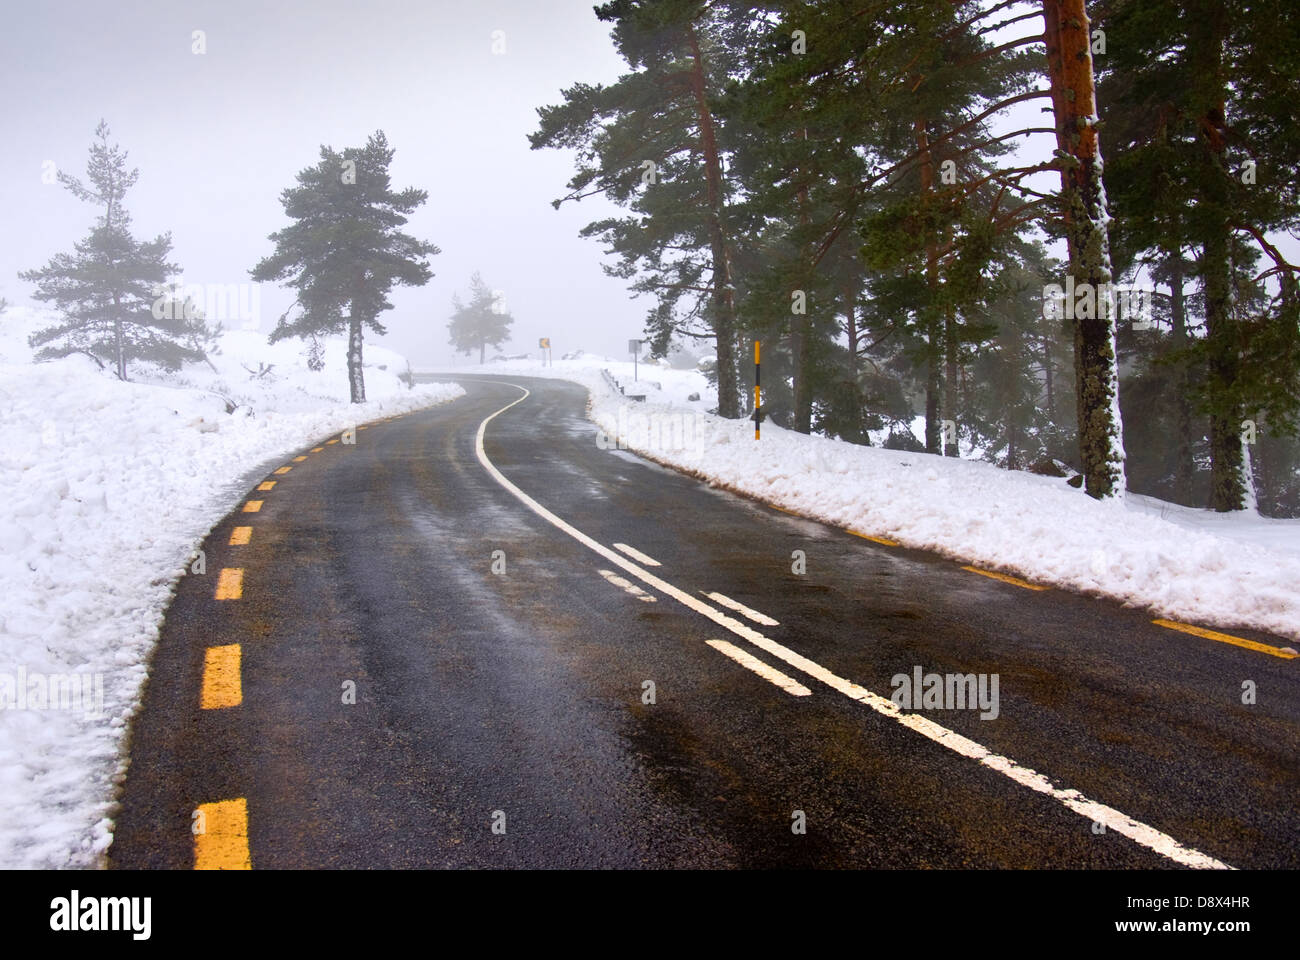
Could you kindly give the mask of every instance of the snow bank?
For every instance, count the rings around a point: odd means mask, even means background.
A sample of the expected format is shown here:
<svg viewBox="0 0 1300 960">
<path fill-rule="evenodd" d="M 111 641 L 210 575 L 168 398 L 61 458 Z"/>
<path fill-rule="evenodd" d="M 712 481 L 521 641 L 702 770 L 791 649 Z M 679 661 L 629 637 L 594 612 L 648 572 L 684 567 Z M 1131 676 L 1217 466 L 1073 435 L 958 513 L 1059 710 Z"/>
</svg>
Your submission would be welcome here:
<svg viewBox="0 0 1300 960">
<path fill-rule="evenodd" d="M 1251 514 L 1222 515 L 1131 495 L 1121 501 L 1097 502 L 1059 479 L 1000 469 L 988 463 L 861 446 L 795 433 L 764 422 L 761 441 L 755 441 L 752 422 L 723 420 L 704 411 L 717 404 L 702 375 L 641 365 L 641 379 L 663 381 L 663 390 L 648 389 L 646 402 L 630 402 L 611 387 L 599 371 L 606 368 L 630 394 L 632 365 L 586 357 L 545 368 L 519 361 L 485 365 L 481 372 L 558 377 L 580 383 L 591 391 L 590 418 L 610 437 L 655 460 L 805 516 L 1042 583 L 1124 601 L 1163 617 L 1225 628 L 1248 628 L 1300 640 L 1300 520 L 1271 520 Z M 699 391 L 704 400 L 684 404 L 687 391 Z"/>
<path fill-rule="evenodd" d="M 307 371 L 299 343 L 266 346 L 264 333 L 238 332 L 225 335 L 215 371 L 194 365 L 177 375 L 139 373 L 146 382 L 120 384 L 82 356 L 33 366 L 22 337 L 41 320 L 34 312 L 13 308 L 0 319 L 0 631 L 0 868 L 92 866 L 110 842 L 113 791 L 125 768 L 121 748 L 127 724 L 138 703 L 147 662 L 175 582 L 209 528 L 236 505 L 247 488 L 241 477 L 268 459 L 279 457 L 355 423 L 451 400 L 464 392 L 455 385 L 432 385 L 409 391 L 397 378 L 406 361 L 390 351 L 369 347 L 366 356 L 367 404 L 348 404 L 343 343 L 327 343 L 323 372 Z M 274 364 L 269 375 L 255 381 L 245 369 L 261 362 Z M 232 416 L 223 397 L 239 405 Z"/>
</svg>

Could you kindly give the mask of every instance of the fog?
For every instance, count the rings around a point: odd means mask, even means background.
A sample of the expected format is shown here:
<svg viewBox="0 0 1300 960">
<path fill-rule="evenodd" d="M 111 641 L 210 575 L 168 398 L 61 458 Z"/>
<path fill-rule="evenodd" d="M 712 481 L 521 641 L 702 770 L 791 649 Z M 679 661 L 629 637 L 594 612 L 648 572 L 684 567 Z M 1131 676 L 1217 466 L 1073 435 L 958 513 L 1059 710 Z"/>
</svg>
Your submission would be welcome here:
<svg viewBox="0 0 1300 960">
<path fill-rule="evenodd" d="M 478 360 L 452 354 L 446 331 L 453 293 L 467 290 L 471 272 L 479 269 L 516 319 L 506 353 L 536 352 L 538 337 L 550 336 L 556 356 L 576 348 L 623 357 L 628 338 L 638 336 L 648 302 L 630 300 L 625 281 L 604 277 L 600 245 L 577 237 L 578 229 L 614 209 L 598 196 L 552 209 L 573 169 L 570 154 L 528 149 L 538 106 L 558 102 L 560 90 L 576 81 L 612 82 L 623 66 L 589 0 L 380 0 L 364 3 L 318 0 L 73 3 L 56 1 L 7 8 L 0 38 L 0 80 L 6 93 L 6 149 L 0 153 L 0 207 L 6 228 L 0 238 L 0 298 L 29 305 L 34 286 L 17 278 L 18 271 L 38 267 L 85 235 L 98 211 L 49 179 L 54 167 L 82 178 L 95 125 L 103 118 L 141 176 L 126 200 L 138 239 L 169 231 L 186 284 L 248 284 L 248 269 L 273 249 L 267 235 L 288 224 L 278 197 L 300 170 L 317 162 L 319 146 L 362 146 L 370 133 L 382 129 L 397 152 L 391 168 L 394 188 L 420 187 L 430 196 L 405 229 L 442 249 L 430 262 L 435 276 L 424 288 L 393 288 L 394 309 L 380 316 L 390 333 L 373 341 L 404 352 L 417 368 Z M 264 283 L 259 292 L 260 331 L 269 332 L 293 299 L 285 289 Z M 201 31 L 205 52 L 195 53 L 195 31 Z"/>
</svg>

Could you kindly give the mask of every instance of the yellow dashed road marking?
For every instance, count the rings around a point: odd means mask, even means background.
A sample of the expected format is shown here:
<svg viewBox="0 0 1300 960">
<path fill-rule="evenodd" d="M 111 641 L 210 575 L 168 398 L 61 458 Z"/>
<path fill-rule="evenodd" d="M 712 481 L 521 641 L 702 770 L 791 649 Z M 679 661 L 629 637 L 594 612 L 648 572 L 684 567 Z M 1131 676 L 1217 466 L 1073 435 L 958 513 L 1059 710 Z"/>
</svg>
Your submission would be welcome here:
<svg viewBox="0 0 1300 960">
<path fill-rule="evenodd" d="M 290 466 L 284 466 L 273 471 L 275 475 L 280 475 L 286 474 L 291 471 L 292 467 Z"/>
<path fill-rule="evenodd" d="M 299 456 L 294 458 L 294 462 L 302 462 L 306 460 L 308 456 L 302 455 L 304 456 Z"/>
<path fill-rule="evenodd" d="M 229 545 L 245 545 L 249 543 L 251 539 L 253 528 L 249 526 L 241 526 L 233 528 L 229 541 Z"/>
<path fill-rule="evenodd" d="M 256 488 L 260 491 L 270 491 L 275 486 L 277 481 L 264 481 Z"/>
<path fill-rule="evenodd" d="M 322 452 L 324 450 L 324 446 L 320 446 L 312 449 L 311 452 L 314 453 Z"/>
<path fill-rule="evenodd" d="M 250 500 L 244 504 L 242 512 L 251 513 L 259 512 L 264 502 L 261 500 Z"/>
<path fill-rule="evenodd" d="M 1295 659 L 1300 655 L 1280 648 L 1219 632 L 1183 623 L 1161 619 L 1151 621 L 1156 625 L 1166 628 L 1233 645 L 1284 659 Z"/>
<path fill-rule="evenodd" d="M 331 439 L 327 441 L 327 445 L 330 444 L 335 444 L 339 442 L 339 441 L 336 437 L 335 439 Z"/>
<path fill-rule="evenodd" d="M 984 570 L 973 566 L 963 566 L 962 569 L 1026 589 L 1036 591 L 1045 591 L 1051 589 L 1046 586 L 1034 584 L 1015 577 L 991 571 Z"/>
<path fill-rule="evenodd" d="M 899 542 L 891 539 L 870 535 L 848 528 L 842 528 L 852 535 L 883 545 L 890 546 L 900 546 Z M 813 520 L 804 515 L 773 504 L 768 504 L 774 509 L 785 514 L 802 519 Z M 824 522 L 815 520 L 812 522 Z"/>
<path fill-rule="evenodd" d="M 195 836 L 195 870 L 251 870 L 251 860 L 248 841 L 248 819 L 246 798 L 200 804 L 197 810 L 203 815 L 204 831 Z"/>
<path fill-rule="evenodd" d="M 233 707 L 242 704 L 241 663 L 241 648 L 238 643 L 207 648 L 205 655 L 205 660 L 201 694 L 201 708 L 206 710 Z"/>
<path fill-rule="evenodd" d="M 242 585 L 244 569 L 240 568 L 223 568 L 220 573 L 216 590 L 215 599 L 219 600 L 242 599 Z"/>
<path fill-rule="evenodd" d="M 851 534 L 876 543 L 888 546 L 900 546 L 899 542 L 891 539 L 865 534 L 855 530 L 850 529 L 847 531 Z"/>
</svg>

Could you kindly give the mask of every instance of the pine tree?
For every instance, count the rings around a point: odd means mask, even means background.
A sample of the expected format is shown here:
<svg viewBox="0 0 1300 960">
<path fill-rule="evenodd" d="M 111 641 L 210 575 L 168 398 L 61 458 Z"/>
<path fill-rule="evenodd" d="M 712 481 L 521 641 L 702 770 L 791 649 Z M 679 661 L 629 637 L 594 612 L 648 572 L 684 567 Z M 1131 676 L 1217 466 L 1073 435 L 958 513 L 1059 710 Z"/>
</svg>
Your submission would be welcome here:
<svg viewBox="0 0 1300 960">
<path fill-rule="evenodd" d="M 170 234 L 163 234 L 150 241 L 137 241 L 130 232 L 131 217 L 122 205 L 127 192 L 138 180 L 139 170 L 126 168 L 127 153 L 109 142 L 110 129 L 102 119 L 96 129 L 87 168 L 88 184 L 60 170 L 57 178 L 75 197 L 104 208 L 87 237 L 74 245 L 74 252 L 58 254 L 43 267 L 18 274 L 38 286 L 33 298 L 52 304 L 62 317 L 61 322 L 33 333 L 29 339 L 37 360 L 55 359 L 82 352 L 103 366 L 107 362 L 121 381 L 128 379 L 128 363 L 145 360 L 173 370 L 185 363 L 206 359 L 202 343 L 209 335 L 201 320 L 163 308 L 162 290 L 179 269 L 166 259 L 171 249 Z"/>
<path fill-rule="evenodd" d="M 940 419 L 964 423 L 960 386 L 974 348 L 994 332 L 980 317 L 996 260 L 1034 201 L 1022 203 L 1020 181 L 1042 167 L 1003 169 L 997 160 L 1010 151 L 1005 139 L 1037 131 L 1030 129 L 994 137 L 987 122 L 1004 107 L 1039 94 L 1021 92 L 1028 54 L 1013 52 L 1033 39 L 1028 38 L 997 47 L 990 46 L 977 28 L 978 5 L 929 2 L 899 10 L 900 21 L 872 59 L 882 71 L 874 107 L 883 113 L 869 146 L 877 163 L 871 200 L 861 219 L 862 251 L 873 274 L 867 284 L 875 291 L 894 284 L 902 313 L 890 321 L 906 323 L 916 359 L 923 365 L 927 451 L 957 455 L 955 436 L 940 450 Z"/>
<path fill-rule="evenodd" d="M 512 317 L 476 271 L 471 277 L 469 302 L 464 304 L 458 295 L 453 297 L 454 312 L 448 325 L 451 344 L 458 353 L 468 354 L 476 348 L 480 354 L 480 365 L 485 362 L 486 347 L 490 345 L 496 347 L 509 340 Z"/>
<path fill-rule="evenodd" d="M 1114 316 L 1101 305 L 1114 280 L 1109 244 L 1109 216 L 1103 179 L 1103 162 L 1097 132 L 1100 121 L 1096 105 L 1091 26 L 1082 0 L 1043 0 L 1044 33 L 1062 182 L 1059 201 L 1069 253 L 1069 270 L 1077 288 L 1093 291 L 1093 309 L 1075 310 L 1074 324 L 1076 400 L 1080 462 L 1087 493 L 1097 498 L 1121 497 L 1126 487 Z"/>
<path fill-rule="evenodd" d="M 856 187 L 867 173 L 867 162 L 853 139 L 861 121 L 846 109 L 843 85 L 828 79 L 846 50 L 845 38 L 832 33 L 836 3 L 816 9 L 779 0 L 759 4 L 727 2 L 724 39 L 740 53 L 733 71 L 737 76 L 718 107 L 736 150 L 729 174 L 738 182 L 742 198 L 732 206 L 732 223 L 737 226 L 735 272 L 743 330 L 764 343 L 764 366 L 771 369 L 764 405 L 779 423 L 787 417 L 792 430 L 809 433 L 815 420 L 837 433 L 865 440 L 860 405 L 844 409 L 862 397 L 853 370 L 857 358 L 838 341 L 843 330 L 851 324 L 862 273 L 850 232 L 833 232 L 832 221 L 846 206 L 857 206 Z"/>
<path fill-rule="evenodd" d="M 1117 233 L 1133 252 L 1151 251 L 1178 304 L 1172 318 L 1179 336 L 1188 326 L 1182 304 L 1183 279 L 1197 279 L 1205 335 L 1186 338 L 1176 353 L 1188 368 L 1202 367 L 1205 375 L 1182 386 L 1194 393 L 1196 411 L 1208 417 L 1211 468 L 1209 505 L 1222 512 L 1246 507 L 1252 483 L 1242 424 L 1266 420 L 1274 431 L 1293 431 L 1300 406 L 1300 329 L 1297 325 L 1300 266 L 1289 262 L 1268 235 L 1300 226 L 1300 185 L 1294 159 L 1300 152 L 1300 131 L 1288 119 L 1300 92 L 1300 9 L 1284 0 L 1198 0 L 1191 2 L 1116 0 L 1104 20 L 1112 51 L 1102 89 L 1109 111 L 1125 119 L 1103 134 L 1123 159 L 1116 170 Z M 1261 256 L 1269 262 L 1266 270 L 1254 268 Z M 1185 392 L 1174 399 L 1186 404 Z"/>
<path fill-rule="evenodd" d="M 733 269 L 735 247 L 729 207 L 731 187 L 725 179 L 726 133 L 716 118 L 717 104 L 726 79 L 731 52 L 718 41 L 717 14 L 706 0 L 614 0 L 594 8 L 599 19 L 613 24 L 614 43 L 633 71 L 609 86 L 578 84 L 563 91 L 564 104 L 539 109 L 540 129 L 529 137 L 532 148 L 569 148 L 578 150 L 578 171 L 569 183 L 570 193 L 553 205 L 599 192 L 636 215 L 588 224 L 582 235 L 601 238 L 620 261 L 605 268 L 608 274 L 632 281 L 631 290 L 652 294 L 657 301 L 646 318 L 653 356 L 665 355 L 674 336 L 715 340 L 719 414 L 728 418 L 740 415 L 736 296 Z"/>
<path fill-rule="evenodd" d="M 973 442 L 985 457 L 1009 469 L 1036 469 L 1046 460 L 1058 460 L 1063 452 L 1059 426 L 1071 420 L 1072 404 L 1055 390 L 1057 369 L 1068 369 L 1066 357 L 1059 355 L 1060 328 L 1056 319 L 1044 317 L 1042 291 L 1049 278 L 1058 274 L 1060 262 L 1048 257 L 1039 243 L 1018 243 L 1013 254 L 1005 259 L 981 309 L 991 321 L 992 337 L 973 355 L 963 409 Z"/>
<path fill-rule="evenodd" d="M 351 402 L 364 403 L 363 341 L 366 328 L 381 336 L 386 330 L 377 317 L 392 306 L 387 297 L 394 285 L 422 286 L 433 276 L 426 258 L 440 252 L 437 247 L 400 231 L 411 213 L 427 200 L 427 192 L 415 188 L 393 191 L 388 169 L 395 153 L 381 130 L 370 137 L 364 147 L 337 151 L 322 145 L 319 163 L 297 174 L 298 186 L 285 189 L 280 198 L 291 225 L 269 236 L 277 248 L 249 272 L 255 281 L 283 281 L 297 291 L 294 305 L 279 320 L 268 341 L 272 343 L 292 336 L 310 340 L 347 331 L 348 337 L 347 363 Z"/>
<path fill-rule="evenodd" d="M 735 170 L 744 184 L 746 220 L 760 224 L 757 255 L 744 258 L 740 278 L 747 324 L 762 323 L 766 338 L 775 334 L 788 341 L 796 428 L 805 430 L 811 405 L 825 408 L 830 390 L 841 404 L 860 392 L 849 386 L 862 372 L 863 346 L 881 337 L 910 341 L 909 353 L 924 366 L 927 449 L 939 453 L 940 414 L 957 421 L 959 382 L 981 327 L 972 302 L 962 303 L 947 274 L 958 267 L 969 275 L 977 248 L 991 255 L 997 234 L 1016 229 L 1025 207 L 1000 201 L 1017 199 L 1019 181 L 1041 167 L 1005 170 L 993 161 L 1009 151 L 1002 141 L 1039 128 L 994 137 L 987 128 L 988 117 L 1011 104 L 1044 94 L 1020 92 L 1031 56 L 1018 50 L 1035 42 L 1032 36 L 994 47 L 984 40 L 979 4 L 944 0 L 866 5 L 858 0 L 824 0 L 816 5 L 773 0 L 757 6 L 738 2 L 732 20 L 749 24 L 746 43 L 754 50 L 740 61 L 745 73 L 729 97 L 725 117 L 742 127 Z M 900 281 L 893 302 L 905 313 L 906 336 L 900 337 L 900 316 L 870 311 L 886 320 L 887 328 L 871 330 L 862 326 L 862 292 L 878 297 L 891 278 Z M 780 308 L 779 282 L 803 291 L 809 304 L 806 315 Z M 867 263 L 855 262 L 854 224 L 867 235 Z M 828 372 L 822 367 L 828 353 L 847 360 L 846 370 Z M 967 295 L 981 297 L 971 273 L 963 284 Z M 841 410 L 831 420 L 848 423 L 854 418 Z M 828 341 L 847 348 L 827 351 Z"/>
</svg>

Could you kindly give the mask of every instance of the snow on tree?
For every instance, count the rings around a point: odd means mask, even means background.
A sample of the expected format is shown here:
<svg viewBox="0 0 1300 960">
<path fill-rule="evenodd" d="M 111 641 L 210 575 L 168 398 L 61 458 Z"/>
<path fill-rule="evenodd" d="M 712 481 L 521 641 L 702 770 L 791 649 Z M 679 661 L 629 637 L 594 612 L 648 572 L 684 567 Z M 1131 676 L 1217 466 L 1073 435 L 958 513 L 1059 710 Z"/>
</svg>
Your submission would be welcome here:
<svg viewBox="0 0 1300 960">
<path fill-rule="evenodd" d="M 1060 198 L 1069 250 L 1069 269 L 1077 287 L 1098 291 L 1110 290 L 1113 278 L 1109 241 L 1109 216 L 1103 178 L 1103 164 L 1099 144 L 1090 26 L 1083 0 L 1043 0 L 1048 68 L 1056 125 L 1062 184 Z M 1074 331 L 1079 454 L 1087 492 L 1098 499 L 1120 496 L 1125 491 L 1124 454 L 1118 387 L 1115 317 L 1098 302 L 1096 308 L 1074 318 Z"/>
</svg>

